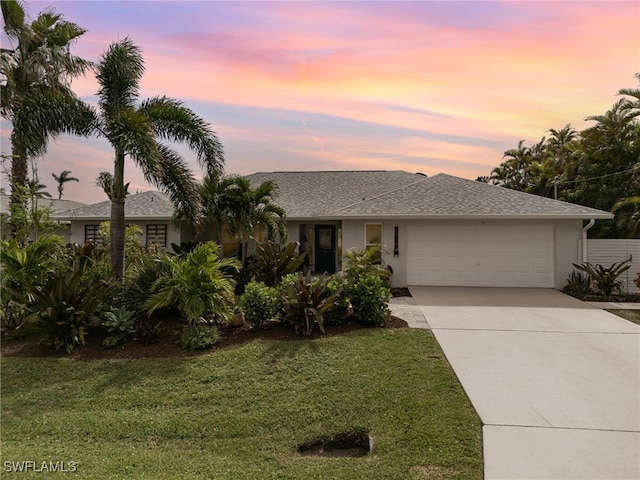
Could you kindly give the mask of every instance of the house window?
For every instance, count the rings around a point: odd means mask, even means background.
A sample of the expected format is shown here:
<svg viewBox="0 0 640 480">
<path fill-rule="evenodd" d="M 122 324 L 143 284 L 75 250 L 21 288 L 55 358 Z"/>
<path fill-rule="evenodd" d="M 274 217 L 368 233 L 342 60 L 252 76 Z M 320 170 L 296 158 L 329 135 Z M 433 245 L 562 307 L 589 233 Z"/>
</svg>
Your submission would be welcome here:
<svg viewBox="0 0 640 480">
<path fill-rule="evenodd" d="M 166 248 L 167 236 L 167 224 L 149 224 L 146 228 L 146 243 L 147 247 L 153 246 L 157 246 L 161 247 Z"/>
<path fill-rule="evenodd" d="M 375 246 L 381 247 L 382 243 L 382 224 L 380 223 L 370 224 L 365 224 L 365 248 L 368 249 Z M 380 262 L 382 261 L 381 254 L 381 250 L 375 258 Z"/>
<path fill-rule="evenodd" d="M 265 242 L 268 240 L 268 227 L 264 224 L 259 224 L 256 228 L 253 235 L 256 241 L 260 243 Z"/>
<path fill-rule="evenodd" d="M 85 225 L 84 243 L 91 243 L 97 246 L 103 246 L 102 238 L 99 231 L 99 225 Z"/>
<path fill-rule="evenodd" d="M 239 252 L 238 251 L 238 240 L 237 236 L 230 233 L 229 228 L 225 225 L 222 230 L 222 255 L 225 257 L 237 257 Z"/>
</svg>

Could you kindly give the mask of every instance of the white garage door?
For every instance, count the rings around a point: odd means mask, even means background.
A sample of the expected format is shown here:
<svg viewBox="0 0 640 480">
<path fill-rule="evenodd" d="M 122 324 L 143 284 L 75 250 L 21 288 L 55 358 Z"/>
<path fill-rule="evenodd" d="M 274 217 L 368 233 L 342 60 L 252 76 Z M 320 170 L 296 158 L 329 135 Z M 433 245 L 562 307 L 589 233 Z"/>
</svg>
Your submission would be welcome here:
<svg viewBox="0 0 640 480">
<path fill-rule="evenodd" d="M 481 225 L 483 226 L 417 226 L 408 228 L 408 252 L 407 281 L 408 285 L 459 286 L 554 287 L 554 246 L 552 226 L 521 227 Z"/>
</svg>

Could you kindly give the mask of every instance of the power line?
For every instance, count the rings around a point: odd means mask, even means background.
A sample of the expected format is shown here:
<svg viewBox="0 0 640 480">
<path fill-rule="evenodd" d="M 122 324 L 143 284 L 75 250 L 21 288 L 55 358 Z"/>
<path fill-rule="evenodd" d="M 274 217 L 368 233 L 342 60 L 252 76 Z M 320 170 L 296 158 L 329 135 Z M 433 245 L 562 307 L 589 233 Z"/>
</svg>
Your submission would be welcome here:
<svg viewBox="0 0 640 480">
<path fill-rule="evenodd" d="M 599 176 L 576 180 L 559 181 L 555 184 L 559 185 L 584 182 L 599 179 L 617 175 L 637 170 L 640 164 L 637 165 L 629 169 L 618 172 L 616 172 Z"/>
</svg>

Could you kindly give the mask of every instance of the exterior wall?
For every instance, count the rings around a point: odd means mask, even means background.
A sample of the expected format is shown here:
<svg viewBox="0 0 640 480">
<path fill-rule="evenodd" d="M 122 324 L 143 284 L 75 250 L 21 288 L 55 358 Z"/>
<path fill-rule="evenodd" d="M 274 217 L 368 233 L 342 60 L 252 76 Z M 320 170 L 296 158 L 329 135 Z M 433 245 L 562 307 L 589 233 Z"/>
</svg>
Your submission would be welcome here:
<svg viewBox="0 0 640 480">
<path fill-rule="evenodd" d="M 146 245 L 146 226 L 149 224 L 156 224 L 167 225 L 167 233 L 166 246 L 168 251 L 172 251 L 171 247 L 171 243 L 175 243 L 179 245 L 181 242 L 181 231 L 180 227 L 176 227 L 171 221 L 152 220 L 152 221 L 126 222 L 129 223 L 134 223 L 140 226 L 143 232 L 140 238 L 141 245 Z M 85 237 L 85 225 L 99 225 L 102 221 L 71 221 L 70 238 L 70 243 L 83 244 Z"/>
<path fill-rule="evenodd" d="M 360 249 L 364 248 L 366 223 L 383 223 L 383 243 L 386 253 L 383 254 L 383 261 L 393 269 L 392 283 L 394 287 L 405 287 L 407 280 L 407 229 L 408 225 L 441 226 L 471 226 L 483 223 L 487 225 L 520 225 L 525 226 L 550 225 L 554 228 L 555 269 L 555 289 L 561 289 L 566 283 L 566 279 L 573 269 L 572 264 L 579 261 L 579 244 L 582 233 L 582 220 L 530 221 L 478 220 L 407 221 L 403 220 L 396 221 L 354 220 L 345 220 L 342 224 L 343 251 L 353 248 Z M 394 232 L 397 225 L 398 229 L 398 254 L 394 256 Z"/>
</svg>

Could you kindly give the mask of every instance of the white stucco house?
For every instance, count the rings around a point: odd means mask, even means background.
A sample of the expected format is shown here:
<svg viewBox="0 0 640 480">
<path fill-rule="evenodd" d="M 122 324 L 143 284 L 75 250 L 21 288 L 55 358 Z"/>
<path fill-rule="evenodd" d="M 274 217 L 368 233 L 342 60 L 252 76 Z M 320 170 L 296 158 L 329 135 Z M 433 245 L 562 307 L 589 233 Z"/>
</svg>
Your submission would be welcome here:
<svg viewBox="0 0 640 480">
<path fill-rule="evenodd" d="M 392 283 L 396 287 L 419 285 L 442 286 L 491 286 L 563 288 L 574 264 L 586 260 L 586 235 L 592 221 L 614 218 L 611 213 L 444 174 L 429 177 L 402 171 L 307 171 L 303 172 L 259 172 L 247 176 L 254 187 L 267 180 L 275 182 L 280 190 L 276 203 L 286 211 L 288 241 L 306 241 L 312 272 L 335 272 L 342 268 L 344 253 L 351 248 L 362 249 L 369 245 L 382 244 L 386 250 L 381 260 L 393 269 Z M 125 222 L 141 225 L 143 232 L 142 244 L 157 243 L 171 250 L 171 243 L 181 244 L 193 239 L 190 229 L 174 225 L 172 220 L 174 207 L 165 195 L 151 191 L 128 196 L 125 205 Z M 106 201 L 65 212 L 56 216 L 70 225 L 69 239 L 72 243 L 97 242 L 99 224 L 110 219 L 110 202 Z M 228 239 L 228 244 L 223 243 L 224 253 L 233 254 L 238 246 Z"/>
<path fill-rule="evenodd" d="M 412 285 L 451 286 L 493 286 L 563 288 L 574 264 L 582 262 L 582 246 L 591 220 L 614 218 L 611 213 L 444 174 L 428 177 L 401 171 L 310 171 L 306 172 L 267 172 L 247 175 L 254 185 L 270 179 L 280 187 L 277 202 L 287 213 L 289 241 L 308 240 L 312 272 L 341 270 L 343 253 L 350 248 L 361 249 L 371 244 L 382 243 L 386 250 L 382 260 L 393 269 L 393 285 L 397 287 Z"/>
<path fill-rule="evenodd" d="M 188 239 L 190 229 L 179 227 L 172 221 L 174 210 L 173 205 L 167 196 L 157 191 L 148 191 L 127 196 L 125 203 L 125 224 L 137 224 L 142 228 L 141 244 L 146 245 L 155 244 L 171 250 L 171 243 L 179 244 Z M 100 246 L 99 226 L 102 222 L 109 221 L 111 213 L 111 200 L 99 202 L 54 215 L 56 219 L 70 223 L 69 242 L 81 245 L 88 242 L 93 242 Z"/>
</svg>

